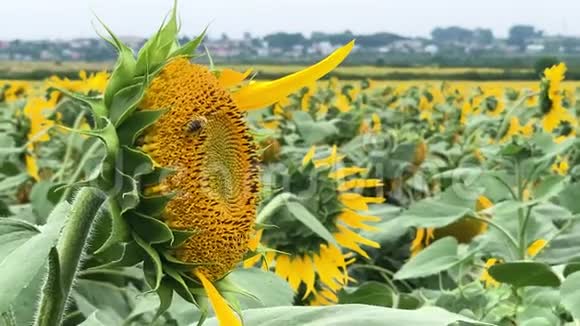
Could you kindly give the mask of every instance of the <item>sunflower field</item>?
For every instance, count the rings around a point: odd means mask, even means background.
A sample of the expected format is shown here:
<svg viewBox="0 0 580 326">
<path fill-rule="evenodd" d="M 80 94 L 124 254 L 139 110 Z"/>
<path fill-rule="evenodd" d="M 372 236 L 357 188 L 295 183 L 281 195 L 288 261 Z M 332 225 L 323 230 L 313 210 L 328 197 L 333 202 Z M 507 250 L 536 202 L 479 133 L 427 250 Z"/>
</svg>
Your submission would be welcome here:
<svg viewBox="0 0 580 326">
<path fill-rule="evenodd" d="M 0 81 L 0 325 L 223 325 L 412 325 L 576 325 L 580 324 L 580 173 L 580 152 L 576 136 L 579 110 L 576 99 L 579 84 L 565 81 L 565 63 L 547 68 L 537 81 L 517 83 L 345 81 L 324 77 L 343 62 L 354 46 L 354 40 L 311 66 L 276 80 L 263 80 L 254 72 L 197 63 L 204 34 L 186 44 L 179 44 L 176 9 L 136 54 L 103 25 L 106 40 L 119 52 L 114 70 L 90 74 L 81 71 L 76 79 L 52 77 L 39 84 L 12 80 Z"/>
</svg>

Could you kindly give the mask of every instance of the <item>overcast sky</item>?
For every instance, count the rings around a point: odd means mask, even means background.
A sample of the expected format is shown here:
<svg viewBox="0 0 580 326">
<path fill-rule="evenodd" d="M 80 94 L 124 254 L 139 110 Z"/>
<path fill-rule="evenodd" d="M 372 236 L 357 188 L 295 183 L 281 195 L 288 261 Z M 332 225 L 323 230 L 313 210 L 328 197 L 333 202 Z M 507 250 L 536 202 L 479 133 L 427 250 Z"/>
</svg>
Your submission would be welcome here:
<svg viewBox="0 0 580 326">
<path fill-rule="evenodd" d="M 217 36 L 224 32 L 236 38 L 246 32 L 261 35 L 276 31 L 294 31 L 308 34 L 312 31 L 338 32 L 349 29 L 356 33 L 369 33 L 379 31 L 388 31 L 410 36 L 428 36 L 434 26 L 458 25 L 471 28 L 478 27 L 490 27 L 497 36 L 505 36 L 510 25 L 517 23 L 532 24 L 550 34 L 566 34 L 580 36 L 580 0 L 359 0 L 179 0 L 179 9 L 183 23 L 182 34 L 194 35 L 210 22 L 210 35 Z M 0 39 L 26 39 L 90 37 L 96 35 L 91 23 L 94 19 L 93 13 L 103 19 L 119 36 L 146 36 L 156 29 L 171 6 L 173 0 L 2 0 L 0 7 Z"/>
</svg>

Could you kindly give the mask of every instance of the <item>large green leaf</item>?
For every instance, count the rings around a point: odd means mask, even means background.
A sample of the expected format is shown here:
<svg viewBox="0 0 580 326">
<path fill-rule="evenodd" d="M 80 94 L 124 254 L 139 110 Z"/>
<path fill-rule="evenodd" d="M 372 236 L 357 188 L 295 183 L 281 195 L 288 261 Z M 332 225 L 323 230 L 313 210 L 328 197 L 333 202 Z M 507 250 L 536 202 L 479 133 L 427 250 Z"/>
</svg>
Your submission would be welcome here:
<svg viewBox="0 0 580 326">
<path fill-rule="evenodd" d="M 413 257 L 394 275 L 395 279 L 405 279 L 423 277 L 439 273 L 452 267 L 461 262 L 461 259 L 458 254 L 458 243 L 456 239 L 452 237 L 446 237 L 435 242 L 423 250 Z"/>
<path fill-rule="evenodd" d="M 325 240 L 329 243 L 338 246 L 335 239 L 332 235 L 316 217 L 306 209 L 303 205 L 297 202 L 287 202 L 286 205 L 288 209 L 296 219 L 303 223 L 307 227 L 319 236 Z"/>
<path fill-rule="evenodd" d="M 370 281 L 362 284 L 358 287 L 353 289 L 346 288 L 338 293 L 339 301 L 342 304 L 364 304 L 387 307 L 392 307 L 396 299 L 397 295 L 385 284 L 374 281 Z"/>
<path fill-rule="evenodd" d="M 408 210 L 403 212 L 401 217 L 408 226 L 434 227 L 441 227 L 450 224 L 474 211 L 477 198 L 481 193 L 482 189 L 468 189 L 462 185 L 458 185 L 455 187 L 451 187 L 439 196 L 434 198 L 429 198 L 416 202 L 410 206 Z"/>
<path fill-rule="evenodd" d="M 517 262 L 509 262 L 495 265 L 489 268 L 489 273 L 493 278 L 499 282 L 510 284 L 516 287 L 533 286 L 543 286 L 554 287 L 560 285 L 560 279 L 550 267 L 546 264 L 538 262 L 526 261 L 521 261 Z"/>
<path fill-rule="evenodd" d="M 33 280 L 45 264 L 51 248 L 55 245 L 71 205 L 66 202 L 61 202 L 53 211 L 49 217 L 47 224 L 37 228 L 27 223 L 18 220 L 8 219 L 0 219 L 0 276 L 0 290 L 0 312 L 6 311 L 10 305 L 18 296 Z"/>
<path fill-rule="evenodd" d="M 570 275 L 566 278 L 562 284 L 560 291 L 562 303 L 570 312 L 576 319 L 580 319 L 580 272 L 575 272 Z"/>
<path fill-rule="evenodd" d="M 243 311 L 245 326 L 294 326 L 298 325 L 307 326 L 350 326 L 354 325 L 377 326 L 427 325 L 432 326 L 446 326 L 455 322 L 460 321 L 477 325 L 477 323 L 465 317 L 434 307 L 429 307 L 417 310 L 402 310 L 366 305 L 352 304 L 354 305 L 338 305 L 323 307 L 301 307 L 297 306 L 251 309 Z M 208 326 L 218 326 L 216 318 L 211 318 L 203 325 Z"/>
<path fill-rule="evenodd" d="M 226 277 L 229 281 L 238 286 L 242 289 L 254 295 L 259 301 L 242 296 L 238 296 L 242 308 L 255 308 L 262 307 L 285 306 L 292 305 L 294 298 L 294 294 L 288 283 L 284 281 L 276 275 L 270 272 L 267 272 L 257 268 L 249 269 L 237 269 L 231 273 Z"/>
</svg>

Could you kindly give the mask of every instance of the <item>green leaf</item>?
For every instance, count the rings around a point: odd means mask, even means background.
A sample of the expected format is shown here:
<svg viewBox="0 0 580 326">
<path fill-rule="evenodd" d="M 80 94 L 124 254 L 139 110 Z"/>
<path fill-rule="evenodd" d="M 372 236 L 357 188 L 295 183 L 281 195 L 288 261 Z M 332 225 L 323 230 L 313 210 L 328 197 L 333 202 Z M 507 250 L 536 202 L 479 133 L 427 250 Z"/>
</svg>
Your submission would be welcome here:
<svg viewBox="0 0 580 326">
<path fill-rule="evenodd" d="M 393 304 L 396 299 L 396 294 L 385 284 L 374 281 L 370 281 L 362 284 L 356 288 L 345 288 L 338 293 L 339 303 L 342 304 L 364 304 L 387 307 L 393 307 Z"/>
<path fill-rule="evenodd" d="M 100 247 L 95 250 L 95 254 L 99 254 L 108 249 L 112 246 L 121 242 L 127 242 L 130 238 L 130 229 L 127 224 L 120 211 L 120 207 L 115 198 L 109 198 L 107 201 L 107 210 L 102 210 L 103 216 L 97 220 L 96 227 L 101 230 L 106 237 L 106 240 L 102 243 Z"/>
<path fill-rule="evenodd" d="M 526 261 L 520 261 L 518 262 L 510 262 L 494 265 L 487 270 L 493 278 L 499 282 L 509 284 L 516 287 L 533 286 L 542 286 L 555 287 L 560 285 L 560 279 L 550 267 L 546 264 L 538 262 Z"/>
<path fill-rule="evenodd" d="M 141 197 L 139 204 L 136 210 L 144 214 L 151 216 L 156 217 L 160 216 L 163 212 L 167 203 L 175 196 L 174 192 L 162 195 L 154 196 L 147 196 Z"/>
<path fill-rule="evenodd" d="M 395 279 L 403 279 L 423 277 L 439 273 L 448 269 L 456 265 L 462 261 L 458 255 L 458 243 L 456 239 L 452 237 L 446 237 L 437 241 L 436 241 L 413 257 L 404 265 L 401 268 L 394 276 Z"/>
<path fill-rule="evenodd" d="M 580 319 L 580 272 L 575 272 L 577 273 L 573 273 L 566 278 L 562 284 L 560 291 L 562 303 L 567 310 L 573 315 L 575 319 Z"/>
<path fill-rule="evenodd" d="M 558 200 L 561 205 L 565 207 L 569 210 L 574 214 L 580 214 L 580 200 L 578 200 L 578 195 L 576 195 L 580 193 L 580 183 L 574 183 L 566 186 L 564 190 L 560 192 Z"/>
<path fill-rule="evenodd" d="M 21 173 L 23 174 L 20 174 L 8 177 L 5 178 L 0 181 L 0 193 L 5 191 L 14 189 L 22 185 L 25 181 L 29 179 L 29 176 L 25 173 Z"/>
<path fill-rule="evenodd" d="M 122 156 L 122 162 L 123 172 L 128 175 L 134 178 L 143 175 L 148 174 L 154 171 L 154 163 L 150 156 L 140 151 L 126 146 L 121 146 Z"/>
<path fill-rule="evenodd" d="M 534 195 L 534 202 L 542 202 L 547 201 L 559 195 L 564 189 L 566 185 L 568 178 L 563 176 L 557 175 L 552 175 L 545 178 L 534 190 L 533 197 Z"/>
<path fill-rule="evenodd" d="M 10 305 L 18 296 L 33 280 L 45 264 L 51 249 L 55 245 L 65 221 L 65 217 L 70 210 L 70 205 L 66 202 L 61 202 L 53 211 L 49 217 L 47 224 L 42 226 L 38 229 L 27 223 L 9 219 L 0 219 L 0 272 L 0 287 L 2 290 L 0 293 L 0 312 L 6 311 Z"/>
<path fill-rule="evenodd" d="M 286 205 L 288 209 L 295 218 L 302 223 L 307 227 L 313 232 L 329 243 L 339 247 L 335 239 L 325 226 L 311 213 L 301 204 L 296 202 L 287 202 Z"/>
<path fill-rule="evenodd" d="M 483 189 L 473 186 L 469 186 L 458 183 L 444 191 L 440 196 L 426 199 L 413 203 L 409 208 L 401 214 L 401 219 L 409 226 L 434 227 L 441 227 L 450 224 L 467 215 L 473 214 L 476 202 Z"/>
<path fill-rule="evenodd" d="M 144 272 L 148 283 L 154 292 L 160 287 L 160 286 L 163 275 L 162 268 L 162 264 L 161 259 L 158 252 L 149 244 L 138 235 L 135 233 L 133 233 L 133 237 L 135 241 L 146 253 L 150 259 L 149 261 L 145 261 L 144 268 Z M 149 271 L 148 265 L 152 268 Z"/>
<path fill-rule="evenodd" d="M 238 295 L 237 298 L 240 302 L 241 307 L 244 309 L 262 307 L 285 306 L 292 305 L 294 300 L 294 294 L 288 283 L 283 280 L 273 273 L 256 268 L 248 269 L 236 269 L 226 277 L 231 283 L 235 284 L 244 290 L 254 295 L 258 300 L 252 299 L 242 295 Z"/>
<path fill-rule="evenodd" d="M 566 277 L 578 271 L 580 271 L 580 262 L 573 262 L 568 264 L 567 264 L 565 268 L 564 267 L 563 276 Z"/>
<path fill-rule="evenodd" d="M 244 322 L 246 326 L 294 326 L 298 325 L 319 326 L 349 326 L 353 325 L 380 326 L 424 325 L 435 326 L 446 326 L 458 321 L 468 322 L 477 325 L 488 325 L 484 323 L 478 323 L 466 317 L 446 311 L 440 308 L 432 307 L 423 308 L 418 310 L 404 310 L 356 304 L 350 305 L 338 305 L 322 307 L 301 307 L 297 306 L 251 309 L 243 311 Z M 217 326 L 218 322 L 215 318 L 207 319 L 205 326 Z"/>
</svg>

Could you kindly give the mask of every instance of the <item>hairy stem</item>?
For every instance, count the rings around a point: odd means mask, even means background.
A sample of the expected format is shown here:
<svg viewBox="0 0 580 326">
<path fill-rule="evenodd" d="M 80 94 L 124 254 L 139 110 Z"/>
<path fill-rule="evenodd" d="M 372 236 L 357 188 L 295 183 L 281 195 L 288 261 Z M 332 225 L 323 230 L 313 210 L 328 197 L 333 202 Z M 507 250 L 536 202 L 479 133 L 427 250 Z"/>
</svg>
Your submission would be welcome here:
<svg viewBox="0 0 580 326">
<path fill-rule="evenodd" d="M 39 326 L 56 326 L 61 325 L 67 300 L 74 282 L 77 271 L 80 265 L 85 246 L 87 242 L 91 228 L 99 209 L 105 200 L 105 196 L 96 188 L 85 187 L 81 189 L 75 198 L 61 237 L 57 245 L 58 255 L 51 255 L 47 280 L 43 288 L 43 292 L 35 324 Z"/>
</svg>

